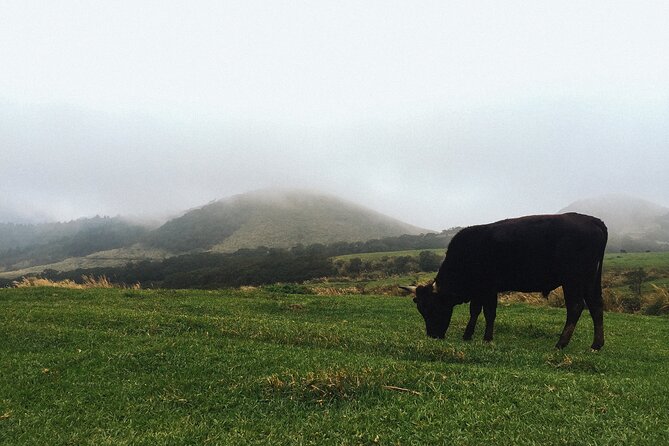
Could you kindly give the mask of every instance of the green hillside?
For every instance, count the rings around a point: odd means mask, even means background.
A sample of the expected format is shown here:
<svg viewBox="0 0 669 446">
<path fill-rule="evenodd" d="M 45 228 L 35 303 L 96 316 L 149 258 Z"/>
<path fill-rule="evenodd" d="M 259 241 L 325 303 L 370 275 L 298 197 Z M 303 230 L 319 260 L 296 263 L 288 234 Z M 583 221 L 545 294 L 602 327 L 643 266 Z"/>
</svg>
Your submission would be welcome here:
<svg viewBox="0 0 669 446">
<path fill-rule="evenodd" d="M 481 342 L 481 326 L 470 343 L 460 340 L 469 313 L 464 305 L 457 308 L 446 341 L 425 338 L 423 322 L 410 299 L 396 297 L 291 295 L 258 291 L 212 291 L 67 290 L 50 288 L 0 289 L 0 444 L 157 445 L 177 444 L 284 445 L 436 444 L 553 445 L 669 444 L 669 379 L 666 318 L 606 313 L 605 322 L 607 343 L 599 354 L 589 351 L 593 325 L 587 316 L 582 317 L 571 344 L 563 352 L 552 349 L 565 319 L 565 310 L 517 304 L 499 307 L 494 344 Z"/>
<path fill-rule="evenodd" d="M 260 246 L 289 248 L 301 244 L 328 243 L 362 241 L 405 234 L 418 234 L 426 231 L 332 196 L 300 191 L 272 191 L 264 190 L 236 196 L 211 203 L 168 222 L 151 235 L 150 242 L 153 246 L 178 252 L 194 250 L 212 250 L 222 252 L 230 252 L 242 248 L 254 248 Z"/>
</svg>

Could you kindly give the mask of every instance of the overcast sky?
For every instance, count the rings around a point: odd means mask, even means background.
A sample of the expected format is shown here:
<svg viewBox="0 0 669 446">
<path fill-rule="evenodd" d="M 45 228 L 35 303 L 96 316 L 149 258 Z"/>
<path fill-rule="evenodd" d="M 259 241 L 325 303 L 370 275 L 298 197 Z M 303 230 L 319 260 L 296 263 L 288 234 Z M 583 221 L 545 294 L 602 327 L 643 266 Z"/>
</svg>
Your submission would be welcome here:
<svg viewBox="0 0 669 446">
<path fill-rule="evenodd" d="M 235 194 L 268 187 L 308 188 L 340 196 L 418 226 L 436 229 L 486 222 L 525 214 L 554 212 L 575 200 L 611 192 L 630 194 L 669 206 L 669 2 L 663 1 L 301 1 L 18 1 L 0 0 L 0 219 L 64 219 L 100 214 L 162 216 Z"/>
</svg>

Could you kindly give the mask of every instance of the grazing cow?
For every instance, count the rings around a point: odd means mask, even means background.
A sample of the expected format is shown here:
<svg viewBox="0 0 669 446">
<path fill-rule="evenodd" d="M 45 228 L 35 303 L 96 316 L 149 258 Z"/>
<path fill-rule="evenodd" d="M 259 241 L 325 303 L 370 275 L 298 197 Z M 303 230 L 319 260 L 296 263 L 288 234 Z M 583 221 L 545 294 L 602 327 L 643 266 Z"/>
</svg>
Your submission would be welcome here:
<svg viewBox="0 0 669 446">
<path fill-rule="evenodd" d="M 562 286 L 567 310 L 566 324 L 555 347 L 562 348 L 569 343 L 576 324 L 586 303 L 594 323 L 594 338 L 591 349 L 599 350 L 604 344 L 601 278 L 603 257 L 608 235 L 606 225 L 595 217 L 574 213 L 529 216 L 469 227 L 458 232 L 450 242 L 445 258 L 434 281 L 428 285 L 415 287 L 401 287 L 415 293 L 414 301 L 426 324 L 427 335 L 434 338 L 443 338 L 449 326 L 454 306 L 461 303 L 470 302 L 470 318 L 463 336 L 465 340 L 471 339 L 479 313 L 483 310 L 486 323 L 484 340 L 491 341 L 497 304 L 497 293 L 505 291 L 542 292 L 545 298 L 552 289 Z"/>
</svg>

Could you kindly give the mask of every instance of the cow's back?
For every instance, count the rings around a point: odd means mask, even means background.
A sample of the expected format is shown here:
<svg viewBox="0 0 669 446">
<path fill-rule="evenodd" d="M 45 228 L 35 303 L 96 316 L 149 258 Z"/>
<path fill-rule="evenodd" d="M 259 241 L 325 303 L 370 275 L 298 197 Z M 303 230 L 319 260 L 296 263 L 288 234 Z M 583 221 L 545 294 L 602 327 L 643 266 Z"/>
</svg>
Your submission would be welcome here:
<svg viewBox="0 0 669 446">
<path fill-rule="evenodd" d="M 585 280 L 595 274 L 606 244 L 607 235 L 606 226 L 598 218 L 574 213 L 555 215 L 538 215 L 505 220 L 489 224 L 469 227 L 457 233 L 449 245 L 446 258 L 437 276 L 437 283 L 440 288 L 467 298 L 466 294 L 498 291 L 534 291 L 547 292 L 571 280 Z"/>
</svg>

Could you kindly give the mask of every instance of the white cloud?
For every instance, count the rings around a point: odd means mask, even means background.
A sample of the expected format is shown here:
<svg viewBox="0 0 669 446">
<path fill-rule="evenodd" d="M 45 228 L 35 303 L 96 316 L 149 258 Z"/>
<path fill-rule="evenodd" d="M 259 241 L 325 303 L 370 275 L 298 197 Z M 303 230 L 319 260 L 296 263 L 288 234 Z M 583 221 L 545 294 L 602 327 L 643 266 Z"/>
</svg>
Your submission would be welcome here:
<svg viewBox="0 0 669 446">
<path fill-rule="evenodd" d="M 666 175 L 669 107 L 668 6 L 667 2 L 417 2 L 196 1 L 45 2 L 7 1 L 0 6 L 0 142 L 0 191 L 14 203 L 28 203 L 60 219 L 99 213 L 160 213 L 198 205 L 215 198 L 268 186 L 311 187 L 337 193 L 422 226 L 437 228 L 535 212 L 551 212 L 578 198 L 607 191 L 626 192 L 668 204 Z"/>
</svg>

